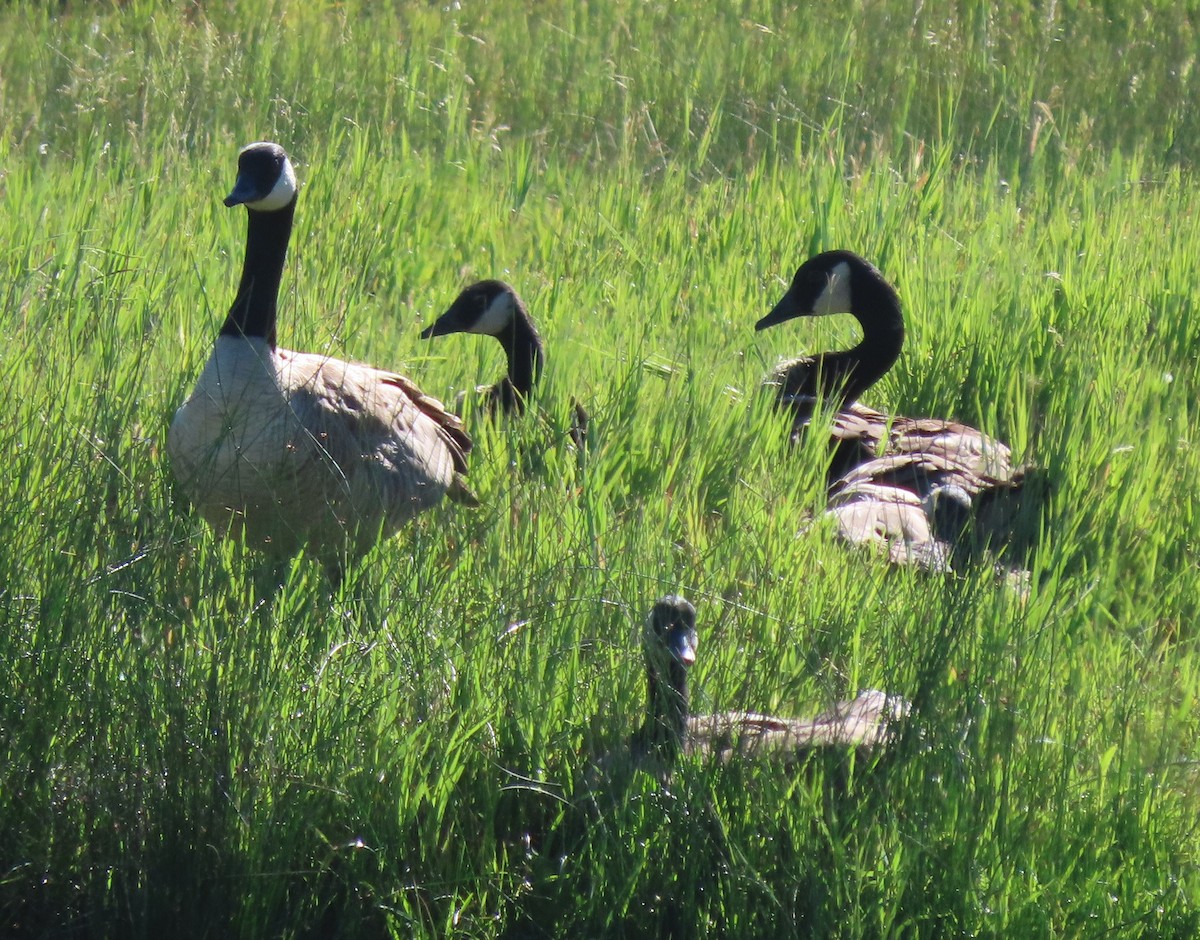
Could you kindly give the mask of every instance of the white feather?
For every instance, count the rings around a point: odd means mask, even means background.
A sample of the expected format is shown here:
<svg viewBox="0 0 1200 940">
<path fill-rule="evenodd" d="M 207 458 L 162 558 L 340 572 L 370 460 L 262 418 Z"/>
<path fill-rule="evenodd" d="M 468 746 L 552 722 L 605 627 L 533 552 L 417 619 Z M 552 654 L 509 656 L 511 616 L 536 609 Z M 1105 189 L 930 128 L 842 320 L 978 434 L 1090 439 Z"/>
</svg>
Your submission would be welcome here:
<svg viewBox="0 0 1200 940">
<path fill-rule="evenodd" d="M 827 277 L 827 283 L 813 305 L 813 315 L 820 316 L 851 313 L 850 266 L 846 261 L 839 261 L 830 271 Z"/>
<path fill-rule="evenodd" d="M 510 326 L 515 309 L 512 296 L 509 292 L 503 291 L 495 297 L 477 320 L 468 328 L 467 332 L 497 336 Z"/>
</svg>

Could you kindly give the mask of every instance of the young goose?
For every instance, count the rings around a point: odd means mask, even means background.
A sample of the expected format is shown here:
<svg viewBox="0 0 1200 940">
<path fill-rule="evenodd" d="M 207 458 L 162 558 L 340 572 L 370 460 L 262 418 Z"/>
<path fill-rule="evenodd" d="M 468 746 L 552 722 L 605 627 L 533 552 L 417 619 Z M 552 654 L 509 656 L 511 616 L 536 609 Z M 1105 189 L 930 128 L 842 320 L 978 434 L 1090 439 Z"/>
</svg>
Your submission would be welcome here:
<svg viewBox="0 0 1200 940">
<path fill-rule="evenodd" d="M 668 594 L 652 607 L 642 639 L 647 672 L 649 700 L 646 720 L 632 737 L 630 748 L 633 761 L 639 767 L 667 772 L 679 754 L 708 754 L 725 761 L 737 756 L 776 756 L 786 761 L 797 761 L 820 749 L 876 749 L 891 742 L 911 707 L 904 699 L 871 689 L 811 719 L 791 719 L 739 712 L 710 715 L 690 714 L 687 672 L 695 662 L 698 642 L 695 607 L 684 598 Z"/>
<path fill-rule="evenodd" d="M 425 339 L 456 333 L 471 333 L 491 335 L 502 345 L 507 358 L 507 375 L 494 385 L 480 389 L 486 397 L 488 411 L 522 415 L 534 387 L 541 375 L 544 364 L 544 346 L 526 307 L 512 286 L 501 280 L 482 280 L 465 288 L 446 311 L 419 335 Z"/>
<path fill-rule="evenodd" d="M 940 483 L 958 484 L 973 497 L 1021 488 L 1027 470 L 1013 464 L 1009 447 L 975 429 L 957 422 L 928 418 L 891 418 L 854 400 L 887 372 L 899 357 L 905 330 L 899 297 L 877 268 L 851 251 L 837 250 L 819 254 L 800 265 L 786 294 L 755 326 L 758 331 L 799 316 L 822 316 L 849 312 L 862 326 L 863 340 L 849 350 L 824 353 L 783 363 L 767 382 L 776 388 L 776 403 L 794 414 L 793 438 L 804 432 L 818 400 L 832 402 L 837 409 L 832 425 L 834 455 L 828 477 L 833 484 L 860 465 L 882 456 L 900 458 L 890 470 L 889 484 L 908 487 L 922 500 Z"/>
<path fill-rule="evenodd" d="M 248 544 L 283 557 L 307 545 L 322 556 L 358 555 L 446 495 L 465 501 L 471 500 L 462 478 L 471 442 L 458 419 L 401 375 L 322 354 L 293 352 L 275 345 L 278 291 L 299 191 L 292 164 L 280 145 L 261 141 L 239 152 L 237 180 L 225 206 L 246 205 L 248 222 L 244 267 L 236 296 L 192 395 L 178 410 L 169 429 L 168 450 L 177 479 L 202 516 L 219 532 L 242 532 Z"/>
</svg>

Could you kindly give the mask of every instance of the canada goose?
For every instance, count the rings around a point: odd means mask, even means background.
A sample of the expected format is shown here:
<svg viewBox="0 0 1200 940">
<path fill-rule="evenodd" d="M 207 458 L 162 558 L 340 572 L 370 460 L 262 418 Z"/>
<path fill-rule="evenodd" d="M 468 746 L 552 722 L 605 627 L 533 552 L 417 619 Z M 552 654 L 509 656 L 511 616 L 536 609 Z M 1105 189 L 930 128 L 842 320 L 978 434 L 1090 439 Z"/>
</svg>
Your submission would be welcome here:
<svg viewBox="0 0 1200 940">
<path fill-rule="evenodd" d="M 911 708 L 903 698 L 870 689 L 811 719 L 790 719 L 734 711 L 711 715 L 692 715 L 689 710 L 688 671 L 695 662 L 698 642 L 695 607 L 683 597 L 668 595 L 654 603 L 643 634 L 643 649 L 647 671 L 649 703 L 645 721 L 632 737 L 630 748 L 632 760 L 639 767 L 667 772 L 679 754 L 708 754 L 724 761 L 737 756 L 775 756 L 793 762 L 814 751 L 831 748 L 872 750 L 892 742 L 902 721 Z"/>
<path fill-rule="evenodd" d="M 298 196 L 295 172 L 282 146 L 260 141 L 239 151 L 237 180 L 224 205 L 246 205 L 248 221 L 245 260 L 237 294 L 191 396 L 178 410 L 169 429 L 168 448 L 176 477 L 201 514 L 218 532 L 242 532 L 248 544 L 284 557 L 307 545 L 324 558 L 358 555 L 446 495 L 469 503 L 471 496 L 462 479 L 471 442 L 458 419 L 401 375 L 322 354 L 293 352 L 276 346 L 277 296 Z"/>
<path fill-rule="evenodd" d="M 488 414 L 522 415 L 542 374 L 545 360 L 544 345 L 526 306 L 512 286 L 502 280 L 486 279 L 472 284 L 463 290 L 445 312 L 419 335 L 424 339 L 457 333 L 474 333 L 495 336 L 507 356 L 507 373 L 498 383 L 477 389 L 483 396 Z M 573 398 L 571 419 L 568 434 L 579 450 L 585 449 L 590 417 L 582 404 Z"/>
<path fill-rule="evenodd" d="M 456 333 L 474 333 L 494 336 L 505 350 L 508 366 L 506 376 L 494 385 L 483 389 L 489 412 L 501 411 L 506 414 L 522 414 L 543 369 L 545 356 L 543 343 L 524 304 L 512 286 L 503 281 L 490 279 L 477 282 L 464 289 L 446 311 L 419 335 L 425 339 Z"/>
<path fill-rule="evenodd" d="M 858 466 L 878 459 L 893 458 L 893 465 L 873 464 L 870 472 L 886 476 L 878 481 L 910 489 L 921 500 L 940 485 L 952 483 L 963 488 L 974 501 L 1021 489 L 1028 468 L 1014 465 L 1009 447 L 975 429 L 957 422 L 931 418 L 889 417 L 854 400 L 886 373 L 897 360 L 903 344 L 904 326 L 899 297 L 877 268 L 851 251 L 833 250 L 816 255 L 800 265 L 787 292 L 755 328 L 761 330 L 799 316 L 819 316 L 850 313 L 862 327 L 863 339 L 851 349 L 805 357 L 782 363 L 767 382 L 775 388 L 777 405 L 793 414 L 793 440 L 811 421 L 816 401 L 831 402 L 837 410 L 832 419 L 833 454 L 828 479 L 834 487 Z"/>
</svg>

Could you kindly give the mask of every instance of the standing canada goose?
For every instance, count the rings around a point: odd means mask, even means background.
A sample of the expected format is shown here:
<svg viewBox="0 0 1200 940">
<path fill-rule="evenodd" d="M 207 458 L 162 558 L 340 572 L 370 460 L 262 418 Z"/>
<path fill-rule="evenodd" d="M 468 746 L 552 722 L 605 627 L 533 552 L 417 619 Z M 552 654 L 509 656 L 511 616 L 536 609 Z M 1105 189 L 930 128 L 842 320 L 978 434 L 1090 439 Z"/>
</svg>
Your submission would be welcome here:
<svg viewBox="0 0 1200 940">
<path fill-rule="evenodd" d="M 191 396 L 178 410 L 169 429 L 168 449 L 177 479 L 200 513 L 218 532 L 242 532 L 249 545 L 285 557 L 306 545 L 326 559 L 358 555 L 446 495 L 469 503 L 471 496 L 462 479 L 471 442 L 458 419 L 401 375 L 322 354 L 293 352 L 275 345 L 278 291 L 298 196 L 295 170 L 281 146 L 261 141 L 239 152 L 237 180 L 225 206 L 246 205 L 248 221 L 245 258 L 237 294 Z"/>
<path fill-rule="evenodd" d="M 880 475 L 876 482 L 907 488 L 923 500 L 939 485 L 952 483 L 963 488 L 976 501 L 1021 489 L 1027 468 L 1014 465 L 1009 447 L 973 428 L 957 422 L 930 418 L 892 417 L 856 402 L 857 397 L 885 374 L 897 360 L 903 344 L 904 326 L 899 297 L 877 268 L 851 251 L 837 250 L 820 253 L 800 265 L 786 294 L 755 326 L 758 331 L 799 316 L 853 315 L 862 327 L 862 340 L 851 349 L 805 357 L 783 363 L 767 382 L 775 387 L 777 405 L 793 414 L 793 439 L 801 434 L 812 418 L 816 401 L 829 401 L 837 410 L 832 419 L 833 455 L 828 479 L 834 487 L 857 467 L 881 459 L 892 463 L 871 464 L 870 473 Z"/>
<path fill-rule="evenodd" d="M 797 761 L 820 749 L 878 749 L 895 739 L 899 726 L 910 710 L 907 700 L 871 689 L 811 719 L 790 719 L 734 711 L 711 715 L 691 715 L 689 708 L 688 671 L 695 662 L 698 642 L 695 607 L 684 598 L 670 594 L 654 604 L 642 636 L 648 683 L 648 711 L 643 725 L 633 734 L 629 750 L 636 766 L 667 772 L 679 754 L 708 754 L 724 761 L 736 757 L 774 756 L 786 761 Z"/>
<path fill-rule="evenodd" d="M 494 385 L 483 389 L 490 413 L 523 414 L 534 387 L 541 375 L 545 359 L 543 343 L 524 304 L 512 286 L 501 280 L 482 280 L 464 289 L 446 311 L 419 335 L 425 339 L 456 333 L 474 333 L 494 336 L 504 349 L 508 366 L 506 376 Z"/>
</svg>

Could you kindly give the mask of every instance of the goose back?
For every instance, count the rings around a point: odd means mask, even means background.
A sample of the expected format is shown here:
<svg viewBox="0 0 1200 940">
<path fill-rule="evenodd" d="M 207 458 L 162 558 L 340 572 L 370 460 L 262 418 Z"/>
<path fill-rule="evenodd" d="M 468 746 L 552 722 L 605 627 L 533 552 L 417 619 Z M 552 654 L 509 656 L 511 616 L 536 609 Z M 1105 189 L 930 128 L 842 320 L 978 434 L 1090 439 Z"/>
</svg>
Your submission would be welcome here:
<svg viewBox="0 0 1200 940">
<path fill-rule="evenodd" d="M 991 489 L 1019 487 L 1028 467 L 1014 463 L 1010 449 L 1005 444 L 967 425 L 958 422 L 933 418 L 893 417 L 855 401 L 845 405 L 832 416 L 830 429 L 832 454 L 828 477 L 831 487 L 837 488 L 843 480 L 854 477 L 856 468 L 870 463 L 875 473 L 882 465 L 873 462 L 886 458 L 898 458 L 898 466 L 918 465 L 922 471 L 933 472 L 940 466 L 957 477 L 953 480 L 934 479 L 924 486 L 914 478 L 911 485 L 919 496 L 926 496 L 932 486 L 951 481 L 962 486 L 975 495 Z M 796 443 L 812 421 L 814 416 L 811 408 L 796 412 L 791 440 Z"/>
<path fill-rule="evenodd" d="M 811 719 L 790 719 L 745 712 L 690 716 L 686 753 L 698 753 L 726 761 L 740 757 L 760 758 L 773 757 L 789 761 L 801 760 L 808 754 L 831 749 L 859 749 L 870 751 L 886 746 L 896 738 L 901 724 L 910 712 L 910 704 L 901 697 L 874 690 L 865 690 L 852 700 L 842 701 Z"/>
</svg>

